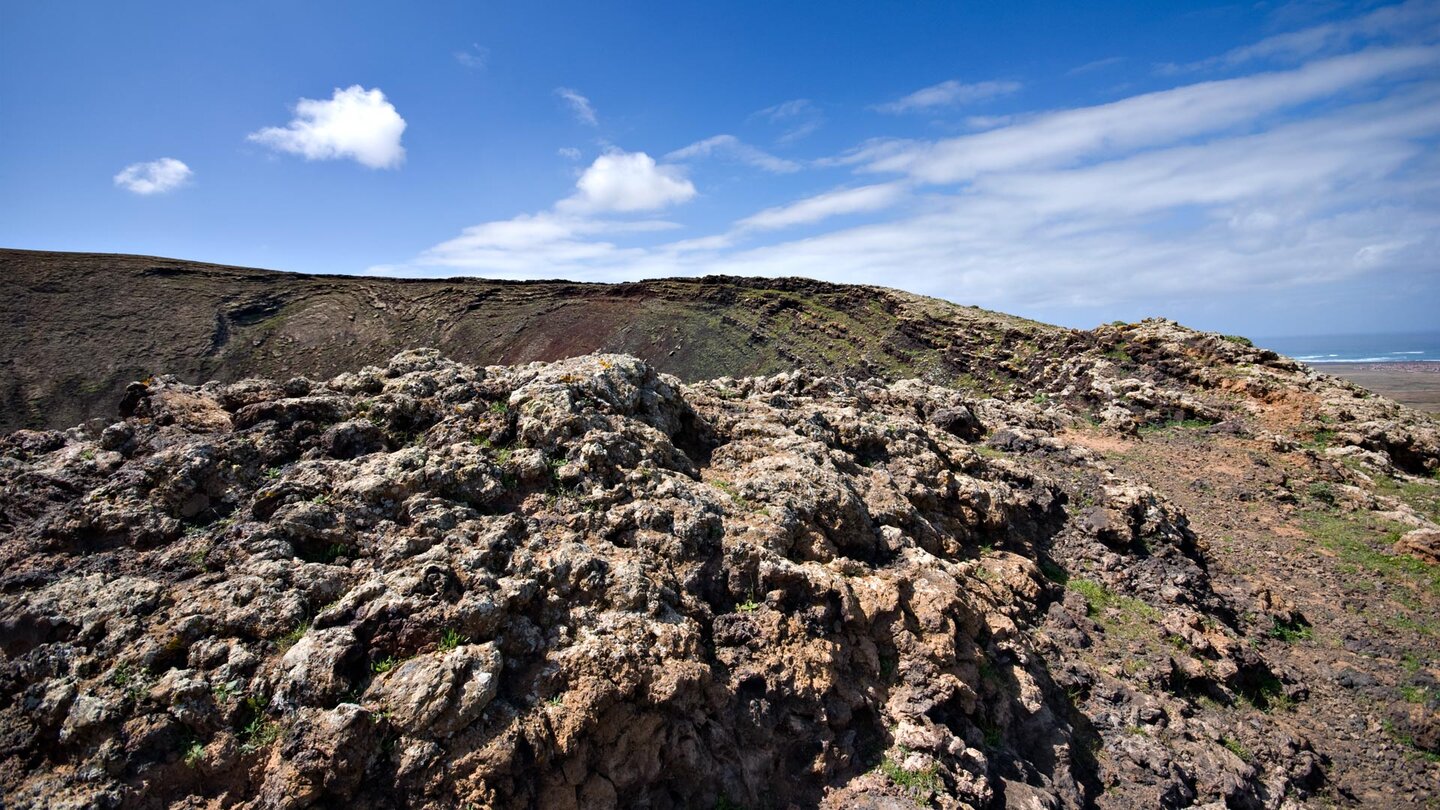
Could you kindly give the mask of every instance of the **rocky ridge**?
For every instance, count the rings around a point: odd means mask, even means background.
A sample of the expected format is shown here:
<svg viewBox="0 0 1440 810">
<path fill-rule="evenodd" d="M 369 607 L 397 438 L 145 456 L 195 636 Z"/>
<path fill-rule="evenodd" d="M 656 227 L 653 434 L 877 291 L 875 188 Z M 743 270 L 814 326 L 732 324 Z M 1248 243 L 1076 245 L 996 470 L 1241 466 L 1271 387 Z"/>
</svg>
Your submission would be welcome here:
<svg viewBox="0 0 1440 810">
<path fill-rule="evenodd" d="M 547 364 L 476 368 L 422 350 L 322 382 L 302 378 L 188 385 L 164 376 L 128 387 L 120 421 L 63 431 L 18 431 L 1 440 L 0 787 L 12 806 L 410 806 L 889 807 L 1278 806 L 1358 800 L 1381 778 L 1402 801 L 1423 800 L 1440 769 L 1423 755 L 1440 749 L 1431 650 L 1404 667 L 1421 701 L 1387 699 L 1374 674 L 1352 670 L 1414 777 L 1397 779 L 1380 761 L 1356 760 L 1305 707 L 1331 700 L 1328 679 L 1286 642 L 1325 622 L 1272 588 L 1212 574 L 1223 557 L 1166 489 L 1124 474 L 1132 459 L 1111 444 L 1231 443 L 1287 473 L 1249 484 L 1242 497 L 1339 521 L 1368 515 L 1406 528 L 1400 555 L 1385 558 L 1415 590 L 1414 625 L 1436 618 L 1436 571 L 1420 558 L 1437 519 L 1424 498 L 1440 457 L 1433 421 L 1234 340 L 1154 321 L 1097 330 L 1093 348 L 1041 365 L 1028 398 L 986 399 L 915 380 L 891 382 L 799 373 L 685 384 L 630 356 L 593 355 Z"/>
</svg>

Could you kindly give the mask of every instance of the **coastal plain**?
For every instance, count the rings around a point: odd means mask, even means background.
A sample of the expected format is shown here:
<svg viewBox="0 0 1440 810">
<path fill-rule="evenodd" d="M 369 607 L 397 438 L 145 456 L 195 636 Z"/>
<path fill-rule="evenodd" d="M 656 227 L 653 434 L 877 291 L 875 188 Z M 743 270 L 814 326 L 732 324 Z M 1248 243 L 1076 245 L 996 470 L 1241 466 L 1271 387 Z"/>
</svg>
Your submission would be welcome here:
<svg viewBox="0 0 1440 810">
<path fill-rule="evenodd" d="M 1388 362 L 1384 363 L 1309 363 L 1315 370 L 1343 378 L 1409 407 L 1432 413 L 1440 413 L 1440 362 Z"/>
</svg>

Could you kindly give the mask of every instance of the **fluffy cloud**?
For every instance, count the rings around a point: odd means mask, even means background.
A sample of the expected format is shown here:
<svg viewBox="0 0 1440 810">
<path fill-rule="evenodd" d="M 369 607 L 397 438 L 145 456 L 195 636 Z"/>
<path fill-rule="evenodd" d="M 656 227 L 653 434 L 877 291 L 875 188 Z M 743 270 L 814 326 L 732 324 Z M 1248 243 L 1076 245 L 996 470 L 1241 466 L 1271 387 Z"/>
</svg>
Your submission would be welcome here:
<svg viewBox="0 0 1440 810">
<path fill-rule="evenodd" d="M 613 150 L 598 157 L 578 178 L 574 193 L 556 203 L 550 210 L 471 226 L 456 237 L 432 247 L 405 265 L 373 267 L 370 272 L 389 274 L 425 273 L 425 268 L 442 268 L 506 279 L 548 278 L 602 279 L 624 267 L 647 261 L 645 249 L 620 247 L 614 240 L 623 236 L 668 230 L 677 227 L 674 223 L 655 219 L 629 219 L 616 216 L 657 210 L 692 199 L 698 192 L 678 167 L 659 164 L 646 153 Z"/>
<path fill-rule="evenodd" d="M 940 107 L 952 107 L 976 103 L 1016 92 L 1022 87 L 1017 81 L 988 81 L 966 84 L 953 79 L 917 91 L 898 100 L 874 106 L 875 110 L 883 113 L 896 114 L 929 110 Z"/>
<path fill-rule="evenodd" d="M 775 156 L 739 140 L 734 135 L 720 134 L 666 154 L 665 159 L 671 161 L 681 161 L 720 155 L 772 173 L 792 173 L 800 170 L 802 166 L 798 163 Z"/>
<path fill-rule="evenodd" d="M 590 126 L 598 126 L 598 120 L 595 110 L 589 99 L 573 89 L 564 87 L 556 88 L 555 93 L 571 110 L 578 122 Z"/>
<path fill-rule="evenodd" d="M 352 159 L 370 168 L 397 168 L 403 161 L 406 153 L 400 141 L 407 124 L 380 89 L 366 90 L 357 84 L 343 90 L 336 88 L 330 100 L 300 99 L 295 106 L 295 117 L 286 127 L 269 127 L 248 135 L 248 139 L 279 151 L 301 155 L 309 160 Z"/>
<path fill-rule="evenodd" d="M 147 195 L 163 193 L 173 190 L 185 184 L 194 173 L 183 161 L 166 157 L 154 161 L 131 164 L 118 173 L 113 178 L 115 185 L 139 195 Z"/>
<path fill-rule="evenodd" d="M 557 206 L 567 211 L 590 213 L 648 211 L 687 201 L 698 193 L 679 167 L 657 164 L 655 160 L 643 152 L 628 153 L 617 150 L 601 155 L 586 169 L 577 182 L 577 193 Z"/>
</svg>

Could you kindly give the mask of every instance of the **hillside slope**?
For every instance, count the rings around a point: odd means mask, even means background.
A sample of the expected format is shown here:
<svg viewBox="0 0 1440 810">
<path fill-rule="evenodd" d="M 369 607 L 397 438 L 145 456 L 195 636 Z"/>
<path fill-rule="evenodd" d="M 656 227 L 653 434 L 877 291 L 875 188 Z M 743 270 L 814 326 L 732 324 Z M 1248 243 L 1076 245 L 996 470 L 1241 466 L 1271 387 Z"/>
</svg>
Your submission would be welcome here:
<svg viewBox="0 0 1440 810">
<path fill-rule="evenodd" d="M 162 372 L 196 383 L 212 379 L 232 381 L 248 376 L 330 376 L 420 345 L 434 347 L 459 361 L 484 365 L 559 359 L 595 351 L 627 352 L 685 380 L 773 373 L 800 368 L 859 376 L 920 377 L 939 383 L 973 382 L 977 374 L 1001 386 L 1024 371 L 1027 358 L 1056 350 L 1080 333 L 892 290 L 791 279 L 699 278 L 612 285 L 559 282 L 497 282 L 473 279 L 409 280 L 291 274 L 148 257 L 0 250 L 0 430 L 22 427 L 62 427 L 111 413 L 126 383 Z"/>
<path fill-rule="evenodd" d="M 878 289 L 735 278 L 609 286 L 318 278 L 141 260 L 47 254 L 48 274 L 7 274 L 6 386 L 47 425 L 73 411 L 79 426 L 0 436 L 0 791 L 9 806 L 354 807 L 1193 807 L 1431 807 L 1440 771 L 1440 433 L 1435 419 L 1236 339 L 1153 320 L 1076 332 Z M 488 368 L 446 357 L 488 340 L 494 352 L 570 353 L 601 339 L 632 340 L 639 329 L 652 362 L 617 353 Z M 367 361 L 385 342 L 448 334 L 453 344 Z M 435 301 L 472 312 L 435 325 Z M 340 370 L 299 374 L 322 359 Z"/>
</svg>

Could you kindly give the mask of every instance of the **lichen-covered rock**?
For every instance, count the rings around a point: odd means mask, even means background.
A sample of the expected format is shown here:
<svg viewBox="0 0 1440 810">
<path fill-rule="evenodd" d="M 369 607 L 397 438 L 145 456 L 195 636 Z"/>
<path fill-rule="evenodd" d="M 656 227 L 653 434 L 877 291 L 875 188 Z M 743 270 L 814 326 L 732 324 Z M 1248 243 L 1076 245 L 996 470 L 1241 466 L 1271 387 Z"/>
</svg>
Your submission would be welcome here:
<svg viewBox="0 0 1440 810">
<path fill-rule="evenodd" d="M 406 660 L 374 681 L 367 694 L 387 712 L 391 724 L 403 732 L 417 736 L 447 737 L 472 723 L 496 695 L 503 662 L 502 657 L 493 644 L 475 645 L 460 645 L 447 652 L 439 652 Z"/>
<path fill-rule="evenodd" d="M 95 432 L 13 434 L 0 447 L 0 486 L 7 495 L 0 620 L 0 787 L 8 806 L 431 807 L 996 806 L 1089 807 L 1116 783 L 1147 807 L 1212 802 L 1259 806 L 1312 789 L 1321 762 L 1299 742 L 1261 763 L 1238 759 L 1199 703 L 1304 697 L 1304 687 L 1241 641 L 1235 606 L 1213 590 L 1196 538 L 1179 507 L 1054 435 L 1069 417 L 1038 402 L 975 401 L 917 380 L 891 384 L 797 373 L 684 385 L 631 357 L 604 354 L 512 368 L 463 366 L 421 349 L 335 379 L 186 386 L 165 377 L 130 388 L 123 420 Z M 1205 419 L 1211 411 L 1154 383 L 1077 365 L 1067 371 L 1074 391 L 1103 392 L 1128 431 L 1160 410 Z M 1126 647 L 1123 667 L 1094 659 L 1105 639 Z"/>
</svg>

